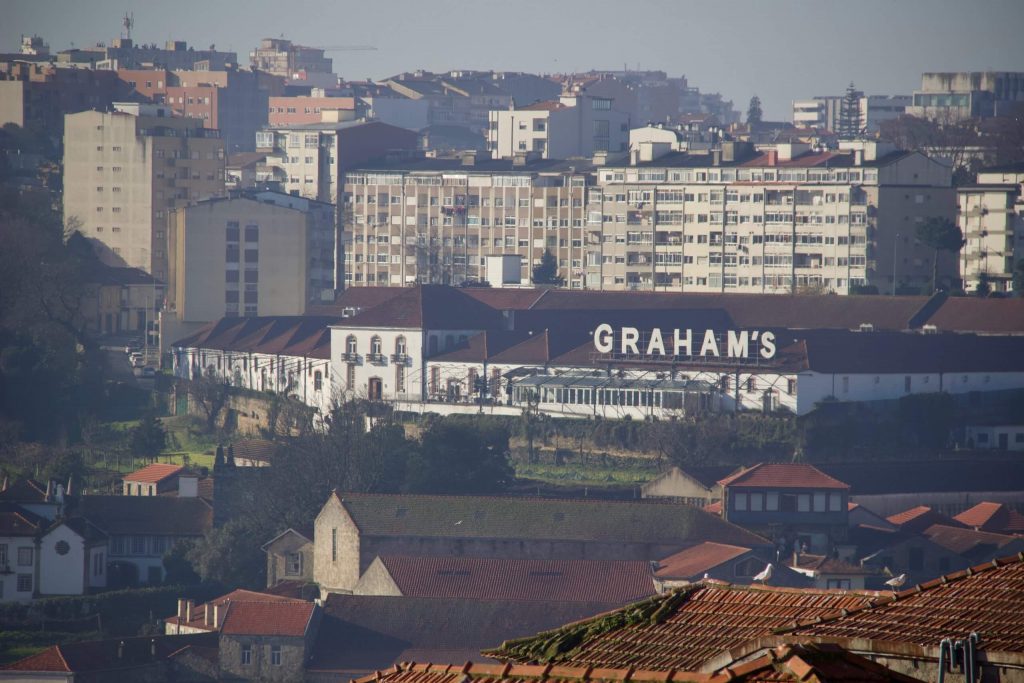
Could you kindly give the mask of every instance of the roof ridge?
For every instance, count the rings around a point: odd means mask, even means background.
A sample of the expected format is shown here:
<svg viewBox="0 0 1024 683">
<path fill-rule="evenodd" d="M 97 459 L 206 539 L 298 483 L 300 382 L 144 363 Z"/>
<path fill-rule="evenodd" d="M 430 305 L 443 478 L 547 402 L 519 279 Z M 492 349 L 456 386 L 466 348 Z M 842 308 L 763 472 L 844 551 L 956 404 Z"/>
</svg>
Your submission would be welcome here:
<svg viewBox="0 0 1024 683">
<path fill-rule="evenodd" d="M 772 634 L 778 635 L 797 630 L 807 626 L 818 625 L 839 620 L 855 614 L 896 603 L 913 595 L 946 586 L 955 582 L 1017 563 L 1024 563 L 1024 550 L 1014 555 L 1001 558 L 995 558 L 988 562 L 942 576 L 890 595 L 877 600 L 872 599 L 865 605 L 853 608 L 834 611 L 832 614 L 801 621 L 796 619 L 790 626 L 773 629 Z"/>
</svg>

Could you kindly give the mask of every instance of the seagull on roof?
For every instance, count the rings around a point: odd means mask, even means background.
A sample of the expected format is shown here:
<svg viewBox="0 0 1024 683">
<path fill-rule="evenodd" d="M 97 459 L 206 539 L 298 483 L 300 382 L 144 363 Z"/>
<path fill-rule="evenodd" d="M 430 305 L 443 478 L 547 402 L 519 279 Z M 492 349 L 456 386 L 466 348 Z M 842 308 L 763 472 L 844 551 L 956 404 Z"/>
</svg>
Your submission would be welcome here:
<svg viewBox="0 0 1024 683">
<path fill-rule="evenodd" d="M 458 520 L 460 521 L 455 522 L 456 527 L 457 526 L 462 524 L 462 520 Z"/>
<path fill-rule="evenodd" d="M 899 575 L 884 582 L 888 586 L 892 588 L 894 592 L 905 584 L 907 577 L 905 573 Z"/>
<path fill-rule="evenodd" d="M 754 576 L 752 580 L 760 582 L 765 583 L 771 578 L 773 570 L 773 565 L 769 562 L 761 572 Z"/>
<path fill-rule="evenodd" d="M 705 572 L 702 579 L 707 580 L 710 578 L 709 573 Z"/>
</svg>

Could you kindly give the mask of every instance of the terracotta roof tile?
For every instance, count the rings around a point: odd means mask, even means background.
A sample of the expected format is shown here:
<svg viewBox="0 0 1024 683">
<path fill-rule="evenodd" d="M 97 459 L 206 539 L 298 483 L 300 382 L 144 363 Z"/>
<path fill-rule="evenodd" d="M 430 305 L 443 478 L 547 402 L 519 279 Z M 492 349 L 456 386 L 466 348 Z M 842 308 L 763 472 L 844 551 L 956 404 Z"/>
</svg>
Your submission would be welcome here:
<svg viewBox="0 0 1024 683">
<path fill-rule="evenodd" d="M 980 531 L 965 527 L 936 524 L 929 527 L 922 532 L 928 539 L 952 552 L 962 556 L 969 561 L 984 561 L 993 557 L 1005 555 L 1018 550 L 1024 550 L 1024 539 L 1017 536 Z"/>
<path fill-rule="evenodd" d="M 183 466 L 163 463 L 153 463 L 131 473 L 124 477 L 125 481 L 145 483 L 158 483 L 177 475 L 184 470 Z"/>
<path fill-rule="evenodd" d="M 836 612 L 817 623 L 809 623 L 808 617 L 801 617 L 801 624 L 784 631 L 788 635 L 851 638 L 886 641 L 934 647 L 942 638 L 967 636 L 971 631 L 983 634 L 978 648 L 987 652 L 1024 652 L 1024 621 L 1019 616 L 1024 613 L 1024 553 L 951 574 L 889 596 L 879 598 L 874 604 L 851 609 L 845 614 Z"/>
<path fill-rule="evenodd" d="M 599 586 L 602 601 L 612 604 L 627 604 L 655 593 L 649 562 L 643 561 L 566 560 L 497 559 L 493 558 L 385 556 L 379 559 L 404 596 L 417 597 L 457 598 L 523 601 L 594 602 L 594 586 Z"/>
<path fill-rule="evenodd" d="M 774 630 L 797 621 L 866 605 L 874 594 L 839 591 L 742 586 L 709 582 L 695 585 L 602 615 L 528 638 L 505 642 L 501 648 L 485 653 L 503 660 L 617 668 L 637 667 L 651 669 L 695 669 L 714 655 L 758 637 L 770 635 Z"/>
<path fill-rule="evenodd" d="M 761 463 L 742 470 L 719 481 L 720 485 L 732 488 L 761 488 L 765 487 L 811 489 L 849 489 L 848 485 L 827 475 L 812 465 L 797 463 Z"/>
<path fill-rule="evenodd" d="M 659 561 L 655 574 L 658 578 L 667 579 L 687 579 L 700 576 L 715 567 L 750 552 L 750 548 L 711 542 L 704 542 L 676 553 Z"/>
<path fill-rule="evenodd" d="M 1001 533 L 1024 533 L 1024 515 L 1002 503 L 983 502 L 953 517 L 955 520 L 969 527 L 984 531 L 989 531 Z"/>
<path fill-rule="evenodd" d="M 252 602 L 232 600 L 228 603 L 221 630 L 222 634 L 301 637 L 305 634 L 316 610 L 316 605 L 310 602 L 289 600 Z"/>
<path fill-rule="evenodd" d="M 193 607 L 191 620 L 181 620 L 175 615 L 164 618 L 165 623 L 175 625 L 180 624 L 192 628 L 214 630 L 206 625 L 206 613 L 207 609 L 211 610 L 210 616 L 212 621 L 212 608 L 216 605 L 220 609 L 224 609 L 229 603 L 236 602 L 252 603 L 263 602 L 274 603 L 297 602 L 306 602 L 290 596 L 259 592 L 242 589 L 237 589 L 224 595 Z"/>
<path fill-rule="evenodd" d="M 910 533 L 920 533 L 934 524 L 944 524 L 950 526 L 962 526 L 959 522 L 933 510 L 927 506 L 921 505 L 890 516 L 885 518 L 900 530 Z"/>
<path fill-rule="evenodd" d="M 765 539 L 696 508 L 656 500 L 632 501 L 463 496 L 399 495 L 334 492 L 365 536 L 399 536 L 477 538 L 525 538 L 559 540 L 602 540 L 618 542 L 676 544 L 684 547 L 698 542 L 708 541 L 753 547 L 763 546 L 769 543 Z"/>
<path fill-rule="evenodd" d="M 86 674 L 135 668 L 153 662 L 152 648 L 156 647 L 156 660 L 166 659 L 189 645 L 216 646 L 216 636 L 207 634 L 191 634 L 187 635 L 117 638 L 98 641 L 89 641 L 66 643 L 50 647 L 34 655 L 0 667 L 0 670 L 34 672 L 52 672 Z"/>
</svg>

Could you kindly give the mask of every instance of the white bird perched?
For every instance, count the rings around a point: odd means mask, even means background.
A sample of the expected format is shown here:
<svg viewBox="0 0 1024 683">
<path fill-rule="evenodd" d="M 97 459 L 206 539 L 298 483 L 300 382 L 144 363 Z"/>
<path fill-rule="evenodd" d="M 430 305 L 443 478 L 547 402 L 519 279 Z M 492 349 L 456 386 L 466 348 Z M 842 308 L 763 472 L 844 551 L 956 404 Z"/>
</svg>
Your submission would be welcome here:
<svg viewBox="0 0 1024 683">
<path fill-rule="evenodd" d="M 709 575 L 709 573 L 705 572 L 703 576 L 703 579 L 706 580 L 710 578 Z"/>
<path fill-rule="evenodd" d="M 460 521 L 455 522 L 455 526 L 460 525 L 462 524 L 462 520 L 458 520 Z"/>
<path fill-rule="evenodd" d="M 773 570 L 773 565 L 769 562 L 764 569 L 758 574 L 754 576 L 752 580 L 761 582 L 765 583 L 771 578 Z"/>
<path fill-rule="evenodd" d="M 884 584 L 890 587 L 894 590 L 900 588 L 905 584 L 907 577 L 905 573 L 904 573 L 897 576 L 886 581 Z"/>
</svg>

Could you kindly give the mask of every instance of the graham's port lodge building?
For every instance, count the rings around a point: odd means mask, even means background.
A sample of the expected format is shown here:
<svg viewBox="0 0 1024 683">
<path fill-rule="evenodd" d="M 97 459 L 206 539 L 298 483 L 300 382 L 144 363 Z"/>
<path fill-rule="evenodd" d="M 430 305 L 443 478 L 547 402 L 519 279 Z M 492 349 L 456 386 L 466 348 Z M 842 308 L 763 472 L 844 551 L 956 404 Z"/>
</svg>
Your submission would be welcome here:
<svg viewBox="0 0 1024 683">
<path fill-rule="evenodd" d="M 913 394 L 995 392 L 1024 388 L 1024 300 L 914 297 L 588 292 L 554 289 L 455 288 L 439 285 L 347 289 L 334 304 L 297 316 L 223 318 L 172 344 L 173 371 L 182 380 L 208 375 L 240 389 L 286 394 L 324 414 L 345 398 L 380 399 L 408 412 L 519 414 L 526 408 L 554 416 L 584 418 L 667 418 L 705 411 L 788 411 L 802 416 L 824 401 L 887 401 Z"/>
</svg>

